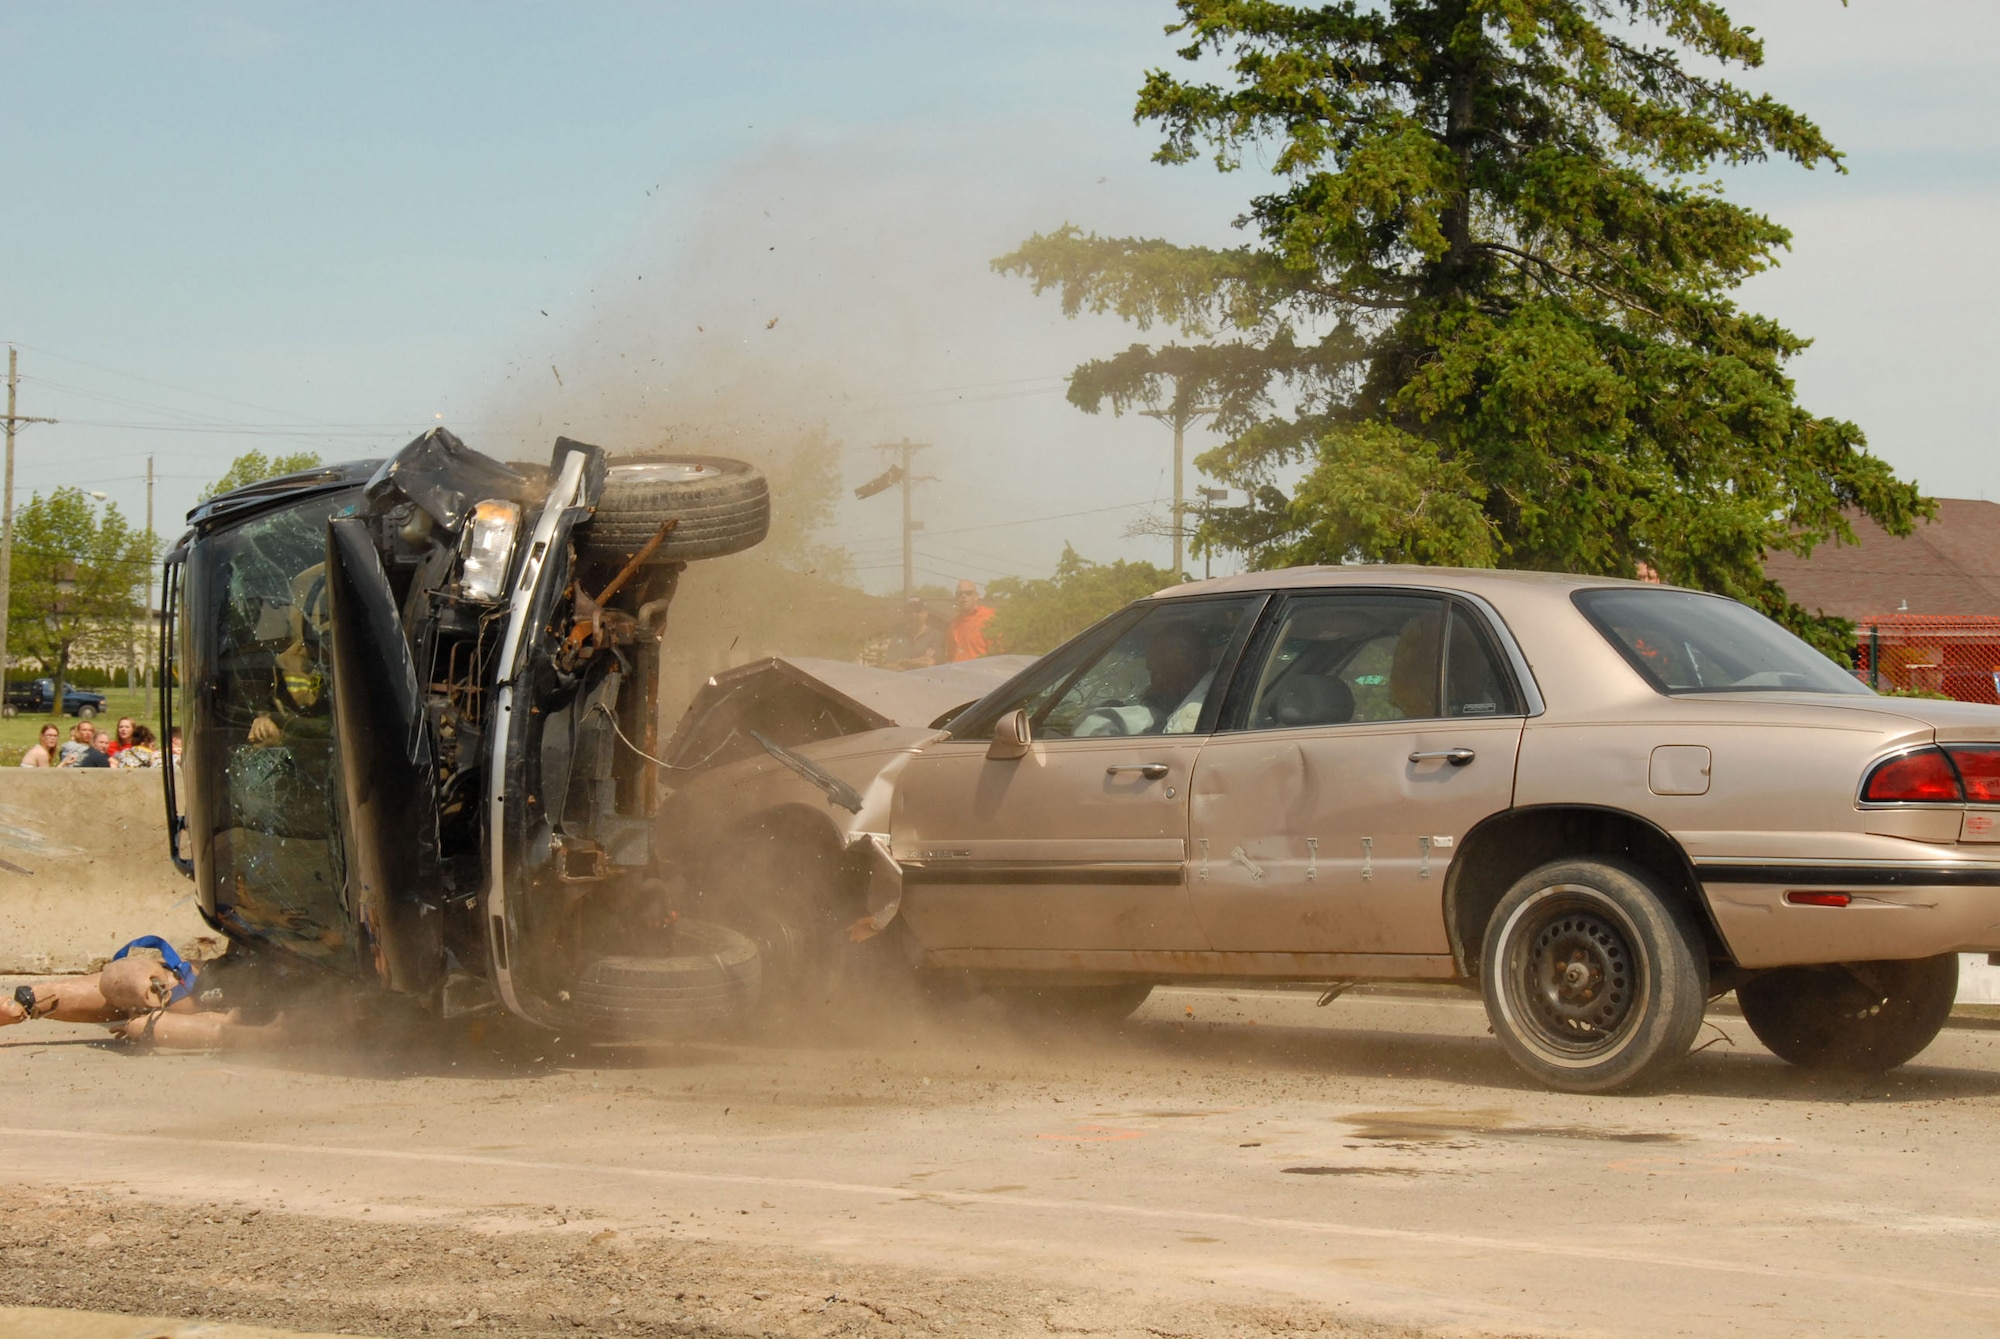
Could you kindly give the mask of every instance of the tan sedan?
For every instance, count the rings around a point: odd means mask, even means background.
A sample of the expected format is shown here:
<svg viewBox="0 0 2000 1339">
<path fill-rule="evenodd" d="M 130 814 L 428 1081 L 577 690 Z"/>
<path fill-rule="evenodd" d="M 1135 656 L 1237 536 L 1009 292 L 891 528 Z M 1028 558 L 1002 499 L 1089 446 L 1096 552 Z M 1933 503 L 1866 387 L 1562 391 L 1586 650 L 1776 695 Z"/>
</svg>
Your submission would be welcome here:
<svg viewBox="0 0 2000 1339">
<path fill-rule="evenodd" d="M 1129 1012 L 1156 982 L 1454 982 L 1481 990 L 1499 1042 L 1537 1080 L 1572 1091 L 1605 1091 L 1654 1078 L 1688 1052 L 1708 999 L 1734 988 L 1759 1039 L 1800 1065 L 1885 1070 L 1919 1053 L 1942 1025 L 1955 993 L 1957 952 L 2000 950 L 2000 707 L 1885 698 L 1742 604 L 1676 588 L 1544 574 L 1387 567 L 1305 568 L 1184 585 L 1133 604 L 941 722 L 897 717 L 888 687 L 871 715 L 851 710 L 862 677 L 788 710 L 719 682 L 676 737 L 674 762 L 707 761 L 668 801 L 662 820 L 683 837 L 685 888 L 711 918 L 735 920 L 803 981 L 817 982 L 832 930 L 857 917 L 856 937 L 890 927 L 920 969 L 965 972 L 1068 1011 Z"/>
</svg>

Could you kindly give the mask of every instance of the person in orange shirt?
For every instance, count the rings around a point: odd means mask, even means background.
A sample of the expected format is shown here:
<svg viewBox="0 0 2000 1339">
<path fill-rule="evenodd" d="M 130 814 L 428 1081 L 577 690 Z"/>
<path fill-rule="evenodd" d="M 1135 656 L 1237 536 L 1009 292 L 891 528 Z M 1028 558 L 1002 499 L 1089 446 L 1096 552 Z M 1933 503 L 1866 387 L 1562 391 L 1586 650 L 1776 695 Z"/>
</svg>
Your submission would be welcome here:
<svg viewBox="0 0 2000 1339">
<path fill-rule="evenodd" d="M 963 661 L 998 653 L 1000 649 L 997 638 L 988 631 L 996 610 L 980 601 L 977 585 L 969 580 L 961 580 L 957 585 L 955 599 L 956 612 L 949 629 L 952 662 Z"/>
</svg>

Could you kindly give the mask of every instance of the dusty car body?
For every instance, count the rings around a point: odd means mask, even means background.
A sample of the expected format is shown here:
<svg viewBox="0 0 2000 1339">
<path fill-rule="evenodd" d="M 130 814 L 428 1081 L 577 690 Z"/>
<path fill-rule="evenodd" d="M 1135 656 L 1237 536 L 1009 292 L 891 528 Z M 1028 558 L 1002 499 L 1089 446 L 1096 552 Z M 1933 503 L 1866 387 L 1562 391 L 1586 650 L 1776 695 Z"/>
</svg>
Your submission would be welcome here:
<svg viewBox="0 0 2000 1339">
<path fill-rule="evenodd" d="M 710 1017 L 746 1007 L 758 986 L 753 948 L 710 927 L 679 926 L 660 898 L 654 849 L 657 648 L 684 563 L 751 546 L 769 525 L 764 480 L 741 463 L 692 456 L 612 462 L 599 447 L 559 438 L 548 465 L 503 465 L 434 428 L 389 458 L 306 470 L 203 502 L 168 560 L 162 718 L 185 731 L 183 766 L 166 772 L 171 854 L 196 884 L 203 916 L 246 951 L 282 954 L 447 1008 L 494 1002 L 547 1027 L 588 1028 L 643 1018 Z"/>
<path fill-rule="evenodd" d="M 1140 602 L 1058 649 L 932 731 L 905 724 L 764 734 L 804 769 L 753 745 L 702 759 L 684 723 L 664 815 L 671 859 L 693 884 L 756 904 L 756 892 L 730 885 L 701 835 L 729 831 L 786 851 L 788 897 L 835 906 L 823 922 L 895 930 L 911 960 L 1116 1013 L 1164 981 L 1453 982 L 1482 989 L 1496 1034 L 1522 1068 L 1552 1086 L 1595 1092 L 1655 1078 L 1689 1049 L 1707 999 L 1735 988 L 1759 1037 L 1796 1063 L 1883 1069 L 1921 1051 L 1949 1012 L 1958 952 L 2000 950 L 2000 708 L 1879 697 L 1780 628 L 1732 601 L 1673 588 L 1544 574 L 1387 567 L 1303 568 L 1183 585 Z M 839 804 L 829 779 L 863 803 Z"/>
</svg>

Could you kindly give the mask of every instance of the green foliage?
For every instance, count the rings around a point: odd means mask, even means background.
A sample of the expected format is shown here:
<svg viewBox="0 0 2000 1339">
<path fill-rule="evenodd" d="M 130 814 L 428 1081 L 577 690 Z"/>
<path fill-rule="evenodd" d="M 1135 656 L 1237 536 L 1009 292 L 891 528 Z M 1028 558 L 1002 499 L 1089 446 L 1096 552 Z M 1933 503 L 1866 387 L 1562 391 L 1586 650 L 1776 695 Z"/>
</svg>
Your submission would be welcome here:
<svg viewBox="0 0 2000 1339">
<path fill-rule="evenodd" d="M 1349 0 L 1308 8 L 1257 0 L 1179 0 L 1183 60 L 1227 66 L 1220 83 L 1151 71 L 1136 110 L 1165 134 L 1155 160 L 1177 165 L 1207 153 L 1224 173 L 1267 162 L 1274 176 L 1238 221 L 1250 240 L 1222 249 L 1089 234 L 1070 226 L 1032 237 L 993 265 L 1059 295 L 1065 313 L 1097 312 L 1179 333 L 1076 368 L 1069 395 L 1082 408 L 1208 404 L 1228 441 L 1196 460 L 1205 473 L 1250 491 L 1249 506 L 1215 511 L 1197 545 L 1241 549 L 1261 566 L 1345 560 L 1447 562 L 1631 576 L 1645 563 L 1672 581 L 1744 598 L 1832 651 L 1849 640 L 1844 622 L 1810 617 L 1762 574 L 1765 554 L 1854 539 L 1843 510 L 1855 508 L 1900 535 L 1933 508 L 1868 450 L 1859 428 L 1800 408 L 1784 366 L 1808 342 L 1731 300 L 1739 283 L 1775 263 L 1790 234 L 1770 219 L 1728 201 L 1706 172 L 1778 157 L 1840 171 L 1840 155 L 1807 118 L 1708 70 L 1761 65 L 1762 44 L 1709 0 Z"/>
<path fill-rule="evenodd" d="M 1083 559 L 1067 544 L 1051 579 L 1000 578 L 990 583 L 986 595 L 995 610 L 994 628 L 1003 647 L 1014 653 L 1039 654 L 1051 649 L 1102 618 L 1136 600 L 1175 583 L 1173 573 L 1148 563 L 1120 561 L 1102 564 Z"/>
<path fill-rule="evenodd" d="M 283 453 L 268 457 L 261 451 L 253 450 L 237 457 L 222 477 L 201 491 L 197 500 L 203 501 L 254 483 L 319 466 L 323 462 L 318 454 L 310 452 Z"/>
<path fill-rule="evenodd" d="M 65 486 L 45 498 L 37 494 L 15 515 L 9 607 L 10 655 L 39 660 L 56 681 L 58 704 L 72 652 L 90 638 L 122 639 L 133 635 L 133 623 L 142 615 L 138 595 L 154 556 L 144 532 L 128 525 L 115 503 L 96 510 L 81 489 Z"/>
</svg>

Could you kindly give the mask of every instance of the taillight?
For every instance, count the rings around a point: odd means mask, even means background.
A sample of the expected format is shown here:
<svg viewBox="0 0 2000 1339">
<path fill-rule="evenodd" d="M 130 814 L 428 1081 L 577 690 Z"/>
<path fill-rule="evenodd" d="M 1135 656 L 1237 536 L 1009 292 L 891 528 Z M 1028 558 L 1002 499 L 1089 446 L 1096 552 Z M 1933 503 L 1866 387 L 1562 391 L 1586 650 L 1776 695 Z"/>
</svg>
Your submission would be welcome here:
<svg viewBox="0 0 2000 1339">
<path fill-rule="evenodd" d="M 1972 803 L 2000 803 L 2000 746 L 1947 745 L 1944 750 L 1956 765 L 1963 783 L 1965 797 Z"/>
<path fill-rule="evenodd" d="M 1875 767 L 1864 783 L 1861 799 L 1867 802 L 1964 802 L 1965 793 L 1951 759 L 1939 748 L 1926 748 L 1886 760 Z"/>
</svg>

